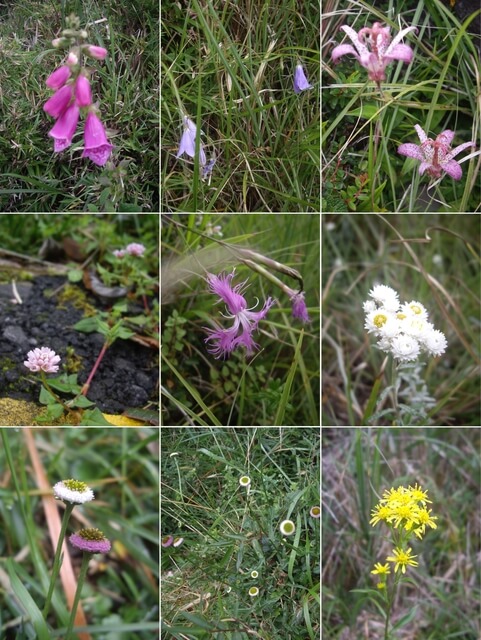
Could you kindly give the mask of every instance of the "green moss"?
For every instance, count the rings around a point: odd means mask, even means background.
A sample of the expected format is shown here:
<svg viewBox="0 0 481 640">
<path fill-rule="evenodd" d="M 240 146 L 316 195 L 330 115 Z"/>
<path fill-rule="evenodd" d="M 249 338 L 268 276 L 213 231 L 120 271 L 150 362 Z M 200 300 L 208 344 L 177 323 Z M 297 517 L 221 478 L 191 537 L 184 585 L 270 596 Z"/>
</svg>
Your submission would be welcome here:
<svg viewBox="0 0 481 640">
<path fill-rule="evenodd" d="M 74 373 L 78 373 L 83 367 L 83 359 L 77 354 L 72 346 L 68 346 L 66 350 L 66 355 L 64 363 L 64 368 L 69 374 Z"/>
<path fill-rule="evenodd" d="M 13 268 L 3 267 L 0 270 L 0 284 L 10 284 L 13 280 L 18 283 L 22 282 L 33 281 L 34 275 L 30 272 Z"/>
<path fill-rule="evenodd" d="M 63 287 L 57 295 L 57 302 L 58 300 L 57 308 L 66 309 L 68 304 L 69 304 L 75 308 L 83 311 L 85 317 L 91 317 L 97 315 L 97 310 L 88 302 L 86 293 L 76 286 L 71 284 L 68 284 Z M 43 295 L 48 295 L 46 290 Z"/>
</svg>

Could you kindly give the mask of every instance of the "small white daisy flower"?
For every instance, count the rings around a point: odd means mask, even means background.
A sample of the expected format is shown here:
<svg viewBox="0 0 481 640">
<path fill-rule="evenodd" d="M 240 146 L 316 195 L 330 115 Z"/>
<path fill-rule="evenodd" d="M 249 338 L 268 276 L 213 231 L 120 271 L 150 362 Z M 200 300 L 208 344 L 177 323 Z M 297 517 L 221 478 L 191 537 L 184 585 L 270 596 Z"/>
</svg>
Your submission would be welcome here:
<svg viewBox="0 0 481 640">
<path fill-rule="evenodd" d="M 414 338 L 409 336 L 401 335 L 394 338 L 392 341 L 391 347 L 393 356 L 401 361 L 407 361 L 416 360 L 420 353 L 420 347 L 419 342 Z"/>
<path fill-rule="evenodd" d="M 419 319 L 428 320 L 428 313 L 425 307 L 418 301 L 413 300 L 408 303 L 404 303 L 401 307 L 401 313 L 405 313 L 408 317 L 413 315 Z"/>
<path fill-rule="evenodd" d="M 319 506 L 312 506 L 310 510 L 310 516 L 314 518 L 320 518 L 321 512 L 321 510 Z"/>
<path fill-rule="evenodd" d="M 251 587 L 248 592 L 249 596 L 254 597 L 258 595 L 259 593 L 259 589 L 256 587 Z"/>
<path fill-rule="evenodd" d="M 255 579 L 256 578 L 257 578 L 259 574 L 258 573 L 256 570 L 253 570 L 250 575 L 251 575 L 251 577 Z"/>
<path fill-rule="evenodd" d="M 82 504 L 93 500 L 95 496 L 92 490 L 83 482 L 72 479 L 68 479 L 57 483 L 53 488 L 55 498 L 67 503 L 68 502 L 72 504 Z"/>
<path fill-rule="evenodd" d="M 250 477 L 246 476 L 243 476 L 239 478 L 239 482 L 240 486 L 245 487 L 249 487 L 251 483 L 251 481 Z"/>
<path fill-rule="evenodd" d="M 423 336 L 423 343 L 425 347 L 430 354 L 435 356 L 439 356 L 443 354 L 446 349 L 448 344 L 444 334 L 440 331 L 432 329 Z"/>
<path fill-rule="evenodd" d="M 289 520 L 285 520 L 281 522 L 280 526 L 280 530 L 283 535 L 287 536 L 291 535 L 295 533 L 295 525 L 293 521 Z"/>
<path fill-rule="evenodd" d="M 369 292 L 369 296 L 380 306 L 390 311 L 396 312 L 399 308 L 399 303 L 398 294 L 395 290 L 388 286 L 384 285 L 377 285 Z"/>
<path fill-rule="evenodd" d="M 391 323 L 395 321 L 394 315 L 386 309 L 382 308 L 369 312 L 366 317 L 364 328 L 370 333 L 374 333 L 374 335 L 379 336 L 383 328 L 387 323 Z"/>
</svg>

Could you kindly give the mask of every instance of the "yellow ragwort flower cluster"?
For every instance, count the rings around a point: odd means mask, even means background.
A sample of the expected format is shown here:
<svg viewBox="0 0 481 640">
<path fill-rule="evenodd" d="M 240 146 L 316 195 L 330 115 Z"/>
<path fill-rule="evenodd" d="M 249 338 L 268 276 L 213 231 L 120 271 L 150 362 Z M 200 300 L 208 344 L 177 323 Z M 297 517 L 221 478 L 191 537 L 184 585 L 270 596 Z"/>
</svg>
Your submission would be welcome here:
<svg viewBox="0 0 481 640">
<path fill-rule="evenodd" d="M 418 562 L 413 559 L 418 556 L 411 555 L 412 548 L 403 548 L 408 538 L 413 532 L 420 540 L 425 533 L 426 527 L 437 528 L 435 521 L 437 517 L 431 515 L 431 509 L 427 509 L 427 504 L 432 502 L 428 499 L 427 493 L 416 483 L 414 487 L 410 486 L 406 488 L 402 486 L 384 491 L 383 496 L 372 512 L 370 523 L 373 526 L 383 521 L 392 529 L 402 528 L 406 533 L 403 537 L 404 541 L 401 546 L 396 546 L 393 550 L 392 555 L 387 557 L 386 560 L 395 564 L 394 570 L 396 574 L 400 568 L 402 573 L 406 573 L 406 566 L 418 566 Z M 390 571 L 389 564 L 376 563 L 374 569 L 371 573 L 377 575 L 380 581 L 377 586 L 383 590 L 386 586 L 386 579 Z"/>
<path fill-rule="evenodd" d="M 425 533 L 427 525 L 433 529 L 437 528 L 435 521 L 438 518 L 430 515 L 432 510 L 427 508 L 427 503 L 431 503 L 427 496 L 427 491 L 422 491 L 421 487 L 416 483 L 414 487 L 410 486 L 407 488 L 401 486 L 396 489 L 392 488 L 388 491 L 384 491 L 383 496 L 372 512 L 370 523 L 373 527 L 379 522 L 383 521 L 396 528 L 401 527 L 408 531 L 412 531 L 420 540 Z"/>
</svg>

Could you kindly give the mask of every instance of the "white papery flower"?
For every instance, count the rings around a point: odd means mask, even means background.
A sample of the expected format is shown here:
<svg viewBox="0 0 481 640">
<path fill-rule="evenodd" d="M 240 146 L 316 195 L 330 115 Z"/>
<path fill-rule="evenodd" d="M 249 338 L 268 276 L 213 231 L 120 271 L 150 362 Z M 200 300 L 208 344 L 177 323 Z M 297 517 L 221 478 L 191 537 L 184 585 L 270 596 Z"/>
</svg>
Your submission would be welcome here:
<svg viewBox="0 0 481 640">
<path fill-rule="evenodd" d="M 420 353 L 420 346 L 418 341 L 414 337 L 403 335 L 399 335 L 392 340 L 391 349 L 393 356 L 404 362 L 415 360 L 417 359 Z"/>
<path fill-rule="evenodd" d="M 426 349 L 431 355 L 438 356 L 442 355 L 445 351 L 447 347 L 447 341 L 444 334 L 441 331 L 433 329 L 425 334 L 423 338 L 423 343 Z"/>
<path fill-rule="evenodd" d="M 377 285 L 369 292 L 369 296 L 380 306 L 390 311 L 396 312 L 399 308 L 399 302 L 398 295 L 396 291 L 390 287 L 385 285 Z"/>
<path fill-rule="evenodd" d="M 401 313 L 404 313 L 407 317 L 414 316 L 420 319 L 427 320 L 428 316 L 428 313 L 425 307 L 418 301 L 413 300 L 408 303 L 404 303 L 401 307 Z"/>
<path fill-rule="evenodd" d="M 368 300 L 363 303 L 363 309 L 366 314 L 376 310 L 376 303 L 372 300 Z"/>
<path fill-rule="evenodd" d="M 73 504 L 82 504 L 90 501 L 94 499 L 94 492 L 84 482 L 72 479 L 68 479 L 57 483 L 53 486 L 53 491 L 55 498 Z"/>
<path fill-rule="evenodd" d="M 425 334 L 434 329 L 432 324 L 422 319 L 415 316 L 410 316 L 405 319 L 399 322 L 400 330 L 407 335 L 418 339 L 422 339 Z"/>
<path fill-rule="evenodd" d="M 392 313 L 382 307 L 381 309 L 377 309 L 368 313 L 366 318 L 364 327 L 369 333 L 373 333 L 377 336 L 379 336 L 382 329 L 387 323 L 394 321 L 394 317 Z"/>
</svg>

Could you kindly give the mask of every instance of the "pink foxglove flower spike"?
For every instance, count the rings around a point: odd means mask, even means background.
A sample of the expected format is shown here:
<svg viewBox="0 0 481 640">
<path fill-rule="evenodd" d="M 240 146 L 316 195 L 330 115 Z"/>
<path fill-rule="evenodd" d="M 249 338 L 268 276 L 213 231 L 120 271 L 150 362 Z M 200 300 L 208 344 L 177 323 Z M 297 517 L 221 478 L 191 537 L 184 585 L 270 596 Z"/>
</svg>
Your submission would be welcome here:
<svg viewBox="0 0 481 640">
<path fill-rule="evenodd" d="M 452 150 L 450 146 L 456 132 L 450 130 L 446 130 L 439 134 L 435 140 L 429 139 L 422 128 L 416 124 L 415 128 L 421 143 L 420 145 L 409 143 L 402 144 L 398 148 L 398 153 L 421 161 L 418 174 L 423 175 L 426 171 L 432 178 L 438 178 L 442 176 L 444 171 L 454 179 L 459 180 L 462 176 L 462 169 L 459 163 L 453 159 L 457 155 L 466 148 L 475 146 L 475 142 L 471 141 L 459 145 Z"/>
<path fill-rule="evenodd" d="M 366 27 L 357 32 L 348 25 L 341 26 L 341 30 L 345 32 L 355 46 L 348 44 L 341 44 L 334 48 L 331 55 L 334 63 L 344 55 L 350 54 L 354 55 L 360 64 L 368 70 L 368 77 L 379 85 L 386 80 L 385 69 L 393 60 L 400 60 L 408 64 L 412 61 L 414 54 L 411 48 L 407 45 L 399 43 L 407 33 L 417 30 L 414 26 L 408 27 L 400 31 L 392 41 L 389 26 L 384 27 L 376 21 L 371 28 Z"/>
</svg>

